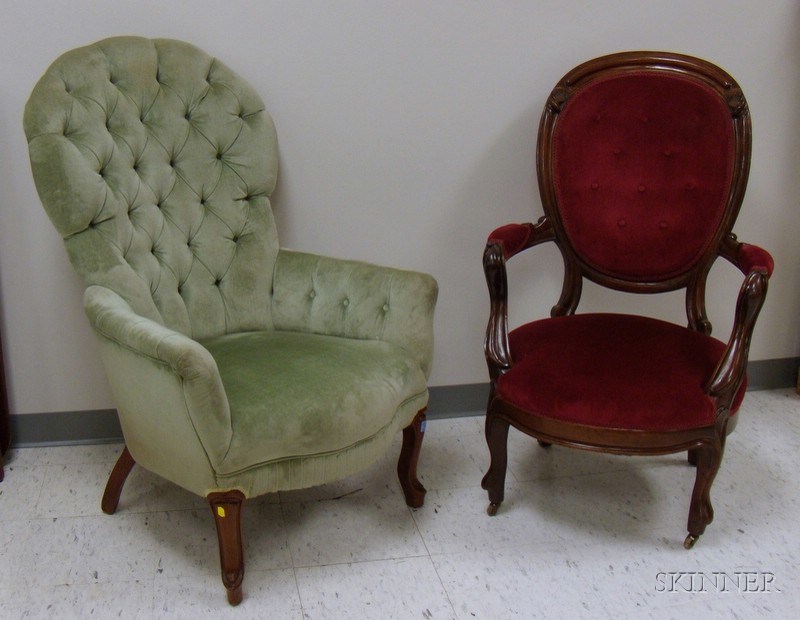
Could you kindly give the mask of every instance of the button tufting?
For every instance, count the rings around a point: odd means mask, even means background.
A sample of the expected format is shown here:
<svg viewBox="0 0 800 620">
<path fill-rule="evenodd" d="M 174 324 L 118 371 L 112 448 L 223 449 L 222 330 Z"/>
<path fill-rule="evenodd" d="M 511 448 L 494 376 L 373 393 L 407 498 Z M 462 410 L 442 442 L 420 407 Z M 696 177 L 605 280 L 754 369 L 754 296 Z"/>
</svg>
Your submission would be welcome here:
<svg viewBox="0 0 800 620">
<path fill-rule="evenodd" d="M 613 152 L 615 155 L 619 155 L 622 153 L 622 149 L 618 147 L 616 148 L 615 148 Z"/>
<path fill-rule="evenodd" d="M 348 307 L 350 303 L 349 299 L 345 298 L 342 302 L 342 304 L 344 307 Z"/>
<path fill-rule="evenodd" d="M 695 187 L 693 183 L 692 182 L 688 182 L 687 184 L 686 182 L 685 189 L 687 191 L 693 191 Z"/>
<path fill-rule="evenodd" d="M 672 155 L 672 151 L 669 149 L 665 149 L 663 153 L 665 157 L 671 157 Z"/>
<path fill-rule="evenodd" d="M 599 183 L 595 182 L 594 181 L 591 185 L 591 189 L 593 190 L 597 190 L 599 187 Z"/>
<path fill-rule="evenodd" d="M 663 220 L 659 222 L 659 228 L 663 230 L 668 228 L 668 223 L 665 221 Z"/>
<path fill-rule="evenodd" d="M 382 309 L 384 313 L 388 312 L 390 308 L 388 303 L 387 303 L 383 305 Z"/>
<path fill-rule="evenodd" d="M 640 184 L 637 189 L 639 193 L 642 193 L 646 191 L 646 188 L 644 184 Z"/>
<path fill-rule="evenodd" d="M 313 299 L 312 300 L 316 297 L 316 292 L 313 290 L 311 290 L 308 295 L 309 299 Z"/>
<path fill-rule="evenodd" d="M 625 219 L 620 219 L 618 222 L 618 226 L 621 228 L 623 228 L 625 227 L 627 223 Z"/>
</svg>

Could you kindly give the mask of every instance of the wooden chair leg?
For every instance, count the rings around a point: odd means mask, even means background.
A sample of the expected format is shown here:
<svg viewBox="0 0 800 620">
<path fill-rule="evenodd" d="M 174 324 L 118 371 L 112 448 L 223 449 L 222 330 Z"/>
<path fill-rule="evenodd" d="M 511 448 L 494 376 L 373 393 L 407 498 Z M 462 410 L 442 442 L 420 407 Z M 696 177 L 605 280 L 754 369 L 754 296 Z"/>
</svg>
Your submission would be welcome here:
<svg viewBox="0 0 800 620">
<path fill-rule="evenodd" d="M 101 502 L 101 508 L 105 514 L 114 514 L 117 509 L 123 486 L 135 463 L 126 446 L 117 461 L 109 477 Z"/>
<path fill-rule="evenodd" d="M 489 499 L 489 505 L 486 512 L 491 516 L 495 515 L 504 498 L 504 489 L 507 466 L 507 441 L 509 429 L 509 422 L 487 412 L 485 432 L 491 459 L 490 466 L 481 483 L 482 488 L 488 491 Z"/>
<path fill-rule="evenodd" d="M 714 513 L 710 498 L 710 490 L 721 463 L 724 450 L 724 433 L 722 441 L 716 441 L 690 451 L 694 457 L 697 470 L 691 501 L 687 528 L 689 533 L 684 542 L 684 547 L 688 549 L 692 548 L 698 539 L 703 533 L 707 525 L 713 521 Z"/>
<path fill-rule="evenodd" d="M 697 465 L 697 458 L 698 460 L 697 449 L 692 448 L 688 452 L 687 460 L 690 465 L 695 466 Z"/>
<path fill-rule="evenodd" d="M 405 497 L 407 505 L 413 508 L 417 508 L 423 506 L 426 490 L 417 477 L 417 466 L 422 442 L 424 435 L 426 424 L 425 410 L 423 408 L 416 416 L 410 425 L 403 430 L 403 442 L 397 468 L 398 475 Z"/>
<path fill-rule="evenodd" d="M 245 498 L 244 494 L 236 489 L 231 491 L 210 493 L 207 498 L 213 514 L 218 536 L 222 580 L 227 592 L 228 603 L 234 607 L 242 601 L 242 585 L 244 573 L 244 558 L 241 525 L 242 508 Z"/>
</svg>

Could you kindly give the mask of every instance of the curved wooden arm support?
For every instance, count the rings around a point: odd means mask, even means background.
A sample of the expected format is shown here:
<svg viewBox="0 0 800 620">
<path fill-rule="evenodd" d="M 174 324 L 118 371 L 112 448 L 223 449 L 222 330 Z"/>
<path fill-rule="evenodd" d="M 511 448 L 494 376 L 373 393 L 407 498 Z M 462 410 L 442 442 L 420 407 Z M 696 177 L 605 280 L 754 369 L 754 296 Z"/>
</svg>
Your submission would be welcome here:
<svg viewBox="0 0 800 620">
<path fill-rule="evenodd" d="M 508 342 L 508 320 L 507 315 L 508 299 L 507 276 L 505 263 L 508 259 L 521 252 L 543 242 L 556 240 L 552 222 L 544 215 L 537 223 L 511 224 L 498 228 L 489 235 L 483 258 L 483 268 L 489 292 L 491 306 L 484 344 L 485 355 L 492 380 L 510 368 L 512 363 Z"/>
<path fill-rule="evenodd" d="M 484 252 L 483 261 L 484 272 L 489 292 L 491 307 L 484 343 L 484 352 L 492 381 L 500 374 L 511 367 L 511 358 L 508 341 L 507 290 L 507 277 L 504 254 L 500 243 L 488 243 Z"/>
<path fill-rule="evenodd" d="M 740 386 L 745 373 L 751 339 L 756 320 L 765 300 L 768 286 L 768 274 L 766 269 L 759 268 L 748 274 L 740 290 L 737 302 L 733 330 L 724 354 L 706 391 L 719 402 L 729 406 Z"/>
</svg>

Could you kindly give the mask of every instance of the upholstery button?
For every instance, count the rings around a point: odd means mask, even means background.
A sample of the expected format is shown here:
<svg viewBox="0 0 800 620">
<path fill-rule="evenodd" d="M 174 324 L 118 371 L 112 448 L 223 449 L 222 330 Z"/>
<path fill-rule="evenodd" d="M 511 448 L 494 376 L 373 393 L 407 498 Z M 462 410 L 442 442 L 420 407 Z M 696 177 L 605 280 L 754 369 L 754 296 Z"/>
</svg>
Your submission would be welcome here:
<svg viewBox="0 0 800 620">
<path fill-rule="evenodd" d="M 626 225 L 627 224 L 625 219 L 621 219 L 618 221 L 618 225 L 620 228 L 624 228 Z"/>
<path fill-rule="evenodd" d="M 218 287 L 221 285 L 221 278 L 217 278 L 214 283 L 215 286 Z"/>
<path fill-rule="evenodd" d="M 310 299 L 314 299 L 316 296 L 316 292 L 313 290 L 311 290 L 308 295 L 308 296 Z"/>
<path fill-rule="evenodd" d="M 619 155 L 622 153 L 622 149 L 618 147 L 616 148 L 615 148 L 613 152 L 615 155 Z"/>
<path fill-rule="evenodd" d="M 644 184 L 640 184 L 637 189 L 639 193 L 642 193 L 646 191 L 646 188 Z"/>
<path fill-rule="evenodd" d="M 593 120 L 596 122 L 600 121 L 601 119 L 602 118 L 600 113 L 596 113 L 593 117 Z"/>
<path fill-rule="evenodd" d="M 591 185 L 591 189 L 593 190 L 597 190 L 599 187 L 599 183 L 595 182 L 594 181 Z"/>
<path fill-rule="evenodd" d="M 663 230 L 668 228 L 668 223 L 665 221 L 663 220 L 659 222 L 659 228 Z"/>
<path fill-rule="evenodd" d="M 672 155 L 672 151 L 669 149 L 665 149 L 663 153 L 665 157 L 671 157 Z"/>
<path fill-rule="evenodd" d="M 686 182 L 685 189 L 687 191 L 693 191 L 695 187 L 693 183 L 689 182 L 687 184 Z"/>
<path fill-rule="evenodd" d="M 349 299 L 345 298 L 342 303 L 343 306 L 345 307 L 349 306 L 350 302 Z"/>
<path fill-rule="evenodd" d="M 388 312 L 389 310 L 389 304 L 387 303 L 383 305 L 382 309 L 384 313 Z"/>
</svg>

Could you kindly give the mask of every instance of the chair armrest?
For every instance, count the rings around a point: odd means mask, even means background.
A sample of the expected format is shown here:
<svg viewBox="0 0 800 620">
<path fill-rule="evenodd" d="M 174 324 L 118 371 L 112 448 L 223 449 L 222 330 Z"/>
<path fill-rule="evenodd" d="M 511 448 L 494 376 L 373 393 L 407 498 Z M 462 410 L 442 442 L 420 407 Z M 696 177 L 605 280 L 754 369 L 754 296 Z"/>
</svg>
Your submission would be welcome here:
<svg viewBox="0 0 800 620">
<path fill-rule="evenodd" d="M 412 353 L 427 377 L 430 373 L 433 353 L 433 316 L 438 293 L 438 286 L 434 278 L 426 274 L 375 265 L 358 261 L 340 259 L 281 249 L 276 262 L 273 283 L 272 314 L 274 326 L 277 330 L 300 331 L 348 338 L 382 340 L 393 343 Z"/>
<path fill-rule="evenodd" d="M 221 462 L 230 444 L 232 433 L 230 413 L 227 397 L 214 359 L 202 345 L 180 333 L 135 313 L 124 299 L 111 290 L 94 284 L 87 288 L 84 295 L 84 307 L 94 331 L 101 340 L 115 344 L 113 361 L 103 357 L 121 417 L 128 416 L 132 425 L 141 424 L 144 420 L 153 416 L 167 416 L 177 413 L 169 407 L 161 406 L 157 412 L 144 411 L 144 402 L 152 399 L 139 397 L 135 392 L 145 390 L 164 402 L 183 403 L 191 419 L 194 430 L 212 462 Z M 121 389 L 114 389 L 116 384 L 129 384 L 137 381 L 136 372 L 146 372 L 149 380 L 147 385 L 137 385 L 134 391 L 126 385 Z M 178 414 L 185 417 L 185 413 L 182 409 Z"/>
<path fill-rule="evenodd" d="M 746 275 L 756 270 L 764 271 L 768 279 L 772 275 L 774 268 L 774 262 L 772 256 L 765 250 L 755 245 L 739 242 L 734 234 L 730 234 L 721 244 L 719 254 L 738 268 Z"/>
<path fill-rule="evenodd" d="M 715 397 L 722 403 L 730 406 L 738 390 L 745 375 L 751 339 L 756 320 L 764 303 L 768 287 L 769 278 L 773 272 L 774 264 L 770 254 L 757 246 L 739 243 L 734 235 L 730 235 L 722 244 L 720 254 L 739 268 L 746 276 L 738 296 L 733 328 L 723 356 L 716 369 L 714 376 L 706 387 L 706 392 Z"/>
<path fill-rule="evenodd" d="M 504 225 L 491 232 L 487 240 L 487 245 L 498 244 L 501 249 L 504 260 L 507 260 L 520 252 L 540 243 L 556 239 L 550 220 L 542 216 L 536 225 L 529 223 Z"/>
<path fill-rule="evenodd" d="M 529 248 L 547 241 L 556 240 L 551 221 L 546 216 L 541 218 L 536 225 L 530 223 L 506 225 L 496 229 L 489 235 L 483 257 L 483 266 L 490 297 L 490 316 L 486 331 L 484 343 L 484 351 L 492 382 L 504 371 L 510 368 L 512 363 L 508 340 L 508 318 L 507 313 L 508 303 L 507 274 L 505 264 L 508 259 Z"/>
</svg>

